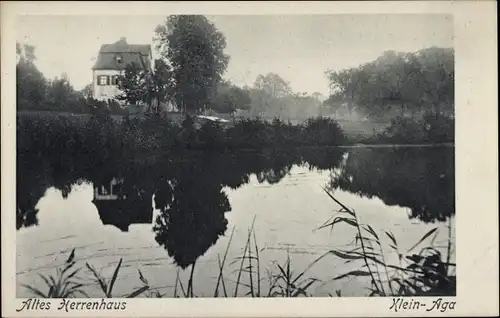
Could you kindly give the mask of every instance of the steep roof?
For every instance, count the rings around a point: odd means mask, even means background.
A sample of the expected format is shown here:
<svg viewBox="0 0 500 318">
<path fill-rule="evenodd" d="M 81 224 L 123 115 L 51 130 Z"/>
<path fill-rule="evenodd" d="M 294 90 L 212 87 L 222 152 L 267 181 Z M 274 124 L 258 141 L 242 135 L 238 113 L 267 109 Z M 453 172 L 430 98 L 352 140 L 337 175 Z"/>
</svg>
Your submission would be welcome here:
<svg viewBox="0 0 500 318">
<path fill-rule="evenodd" d="M 151 45 L 133 44 L 128 44 L 125 38 L 121 38 L 120 40 L 112 44 L 103 44 L 101 47 L 100 52 L 105 53 L 140 53 L 144 55 L 149 55 L 151 51 Z"/>
<path fill-rule="evenodd" d="M 149 56 L 151 52 L 151 45 L 146 45 L 128 44 L 125 38 L 121 38 L 120 40 L 112 44 L 105 44 L 101 46 L 97 60 L 92 69 L 114 69 L 121 70 L 125 68 L 125 66 L 133 62 L 142 67 L 147 68 L 151 68 Z M 118 58 L 122 58 L 120 62 Z"/>
<path fill-rule="evenodd" d="M 128 64 L 132 63 L 136 63 L 138 66 L 149 69 L 151 67 L 150 60 L 146 57 L 138 53 L 104 53 L 100 52 L 96 62 L 92 69 L 96 70 L 101 69 L 123 70 Z M 118 57 L 122 58 L 120 63 Z"/>
</svg>

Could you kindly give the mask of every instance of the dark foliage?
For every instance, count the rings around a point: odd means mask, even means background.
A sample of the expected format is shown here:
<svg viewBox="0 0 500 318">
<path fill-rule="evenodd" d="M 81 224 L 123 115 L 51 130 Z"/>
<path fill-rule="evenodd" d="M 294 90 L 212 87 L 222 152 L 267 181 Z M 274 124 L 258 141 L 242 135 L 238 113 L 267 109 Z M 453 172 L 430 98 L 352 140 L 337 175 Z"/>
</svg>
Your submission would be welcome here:
<svg viewBox="0 0 500 318">
<path fill-rule="evenodd" d="M 421 144 L 444 143 L 454 143 L 454 117 L 438 116 L 432 113 L 426 113 L 421 119 L 417 119 L 398 117 L 392 120 L 390 126 L 383 132 L 363 141 L 365 143 L 408 144 Z"/>
<path fill-rule="evenodd" d="M 332 176 L 330 184 L 330 189 L 339 189 L 367 197 L 378 197 L 387 205 L 397 205 L 410 208 L 409 217 L 418 219 L 425 222 L 444 221 L 455 213 L 455 199 L 454 148 L 405 148 L 391 148 L 379 149 L 361 148 L 350 151 L 346 160 Z"/>
</svg>

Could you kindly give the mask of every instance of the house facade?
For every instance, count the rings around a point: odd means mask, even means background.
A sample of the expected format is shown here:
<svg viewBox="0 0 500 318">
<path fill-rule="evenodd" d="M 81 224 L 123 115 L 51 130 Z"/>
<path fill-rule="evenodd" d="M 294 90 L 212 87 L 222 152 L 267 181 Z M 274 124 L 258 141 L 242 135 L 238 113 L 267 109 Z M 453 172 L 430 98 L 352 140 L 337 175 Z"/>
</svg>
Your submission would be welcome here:
<svg viewBox="0 0 500 318">
<path fill-rule="evenodd" d="M 105 44 L 101 46 L 96 62 L 92 68 L 93 78 L 93 98 L 99 100 L 106 101 L 114 98 L 121 93 L 118 87 L 118 76 L 124 75 L 125 67 L 129 64 L 134 63 L 145 70 L 152 71 L 154 68 L 152 54 L 151 45 L 128 44 L 125 38 L 121 38 L 120 40 L 112 44 Z"/>
</svg>

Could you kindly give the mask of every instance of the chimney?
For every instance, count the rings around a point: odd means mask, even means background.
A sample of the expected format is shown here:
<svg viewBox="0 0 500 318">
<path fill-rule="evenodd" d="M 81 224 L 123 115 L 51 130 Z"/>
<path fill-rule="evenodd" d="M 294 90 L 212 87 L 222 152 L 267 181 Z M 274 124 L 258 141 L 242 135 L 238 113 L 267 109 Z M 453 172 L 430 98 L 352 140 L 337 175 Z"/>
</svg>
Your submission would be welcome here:
<svg viewBox="0 0 500 318">
<path fill-rule="evenodd" d="M 127 42 L 126 37 L 121 37 L 119 41 L 118 40 L 117 44 L 127 44 Z"/>
</svg>

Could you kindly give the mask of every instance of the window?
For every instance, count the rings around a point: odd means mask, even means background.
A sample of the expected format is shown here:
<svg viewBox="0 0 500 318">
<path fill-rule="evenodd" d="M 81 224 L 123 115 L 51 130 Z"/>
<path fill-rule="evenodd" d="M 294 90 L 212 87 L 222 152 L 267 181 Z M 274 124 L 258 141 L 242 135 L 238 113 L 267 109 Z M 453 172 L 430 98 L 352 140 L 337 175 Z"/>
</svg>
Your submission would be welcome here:
<svg viewBox="0 0 500 318">
<path fill-rule="evenodd" d="M 111 77 L 111 84 L 114 85 L 118 85 L 119 80 L 118 76 L 115 75 Z"/>
<path fill-rule="evenodd" d="M 99 194 L 102 195 L 107 195 L 109 194 L 106 188 L 104 187 L 106 186 L 101 186 L 100 190 L 101 190 Z"/>
<path fill-rule="evenodd" d="M 108 85 L 108 76 L 106 76 L 102 75 L 104 76 L 99 76 L 98 79 L 98 85 L 103 86 Z"/>
</svg>

